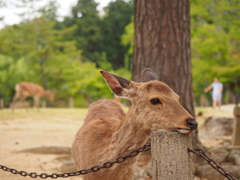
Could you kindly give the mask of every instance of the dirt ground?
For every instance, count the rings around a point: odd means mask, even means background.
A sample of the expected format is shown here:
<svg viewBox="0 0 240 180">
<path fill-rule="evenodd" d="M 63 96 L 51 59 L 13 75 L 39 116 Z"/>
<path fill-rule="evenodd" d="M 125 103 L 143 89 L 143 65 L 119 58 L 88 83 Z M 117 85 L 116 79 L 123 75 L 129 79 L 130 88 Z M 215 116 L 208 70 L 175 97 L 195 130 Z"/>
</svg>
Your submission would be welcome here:
<svg viewBox="0 0 240 180">
<path fill-rule="evenodd" d="M 44 173 L 50 174 L 57 173 L 69 172 L 68 169 L 62 169 L 63 159 L 69 159 L 71 162 L 70 152 L 64 152 L 70 150 L 71 145 L 75 135 L 82 123 L 88 109 L 58 109 L 46 108 L 39 111 L 33 110 L 26 111 L 25 109 L 18 109 L 13 113 L 8 109 L 0 109 L 0 164 L 12 168 L 29 172 L 35 172 L 39 174 Z M 212 108 L 197 108 L 195 113 L 203 112 L 202 116 L 198 118 L 201 127 L 204 117 L 211 115 L 232 116 L 233 106 L 225 106 L 220 110 L 212 110 Z M 0 180 L 30 180 L 30 177 L 24 177 L 0 170 Z M 34 153 L 27 151 L 23 151 L 32 148 L 42 149 Z M 67 180 L 81 180 L 80 176 L 76 177 L 63 178 Z M 48 151 L 53 149 L 55 153 L 47 153 L 42 150 Z M 61 147 L 60 151 L 55 148 Z"/>
<path fill-rule="evenodd" d="M 206 147 L 211 148 L 219 146 L 221 146 L 222 142 L 226 140 L 231 141 L 231 136 L 222 136 L 218 138 L 210 138 L 205 136 L 203 131 L 204 125 L 203 127 L 206 118 L 211 116 L 222 117 L 232 118 L 234 117 L 233 112 L 235 106 L 234 104 L 230 104 L 228 105 L 223 105 L 219 110 L 218 108 L 214 109 L 211 107 L 205 107 L 207 108 L 200 107 L 195 109 L 195 111 L 196 115 L 198 115 L 201 111 L 202 115 L 201 116 L 196 116 L 196 117 L 197 121 L 199 122 L 198 131 L 199 137 L 201 141 L 202 144 Z"/>
<path fill-rule="evenodd" d="M 87 109 L 41 109 L 40 112 L 31 110 L 27 113 L 25 109 L 17 109 L 13 114 L 9 109 L 0 110 L 0 164 L 12 168 L 29 172 L 35 172 L 39 174 L 44 173 L 52 174 L 53 173 L 62 173 L 61 168 L 62 164 L 61 159 L 70 155 L 63 152 L 58 152 L 61 154 L 45 154 L 41 152 L 39 153 L 19 152 L 31 148 L 40 148 L 66 147 L 66 149 L 70 149 L 74 136 L 81 125 L 87 111 Z M 0 180 L 30 180 L 30 177 L 24 177 L 0 170 Z M 79 177 L 73 177 L 69 178 L 63 178 L 69 180 L 82 179 Z"/>
</svg>

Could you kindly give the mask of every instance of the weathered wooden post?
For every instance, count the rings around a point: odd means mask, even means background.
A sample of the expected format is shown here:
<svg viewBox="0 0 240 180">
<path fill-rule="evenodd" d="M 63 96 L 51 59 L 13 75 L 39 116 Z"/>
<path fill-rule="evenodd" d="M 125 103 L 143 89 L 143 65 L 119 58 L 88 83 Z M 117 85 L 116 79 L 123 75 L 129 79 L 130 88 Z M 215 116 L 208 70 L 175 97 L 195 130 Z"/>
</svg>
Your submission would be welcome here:
<svg viewBox="0 0 240 180">
<path fill-rule="evenodd" d="M 177 132 L 158 131 L 154 131 L 151 135 L 152 162 L 152 166 L 153 180 L 193 180 L 193 159 L 192 155 L 187 152 L 187 148 L 192 148 L 192 140 L 191 135 L 184 135 Z"/>
<path fill-rule="evenodd" d="M 74 99 L 75 98 L 71 97 L 69 99 L 69 108 L 74 108 Z"/>
<path fill-rule="evenodd" d="M 232 137 L 232 145 L 237 146 L 239 146 L 240 144 L 240 107 L 236 106 L 234 109 L 234 113 L 233 111 L 235 117 L 234 120 L 233 132 Z"/>
<path fill-rule="evenodd" d="M 46 108 L 47 104 L 47 102 L 46 101 L 42 101 L 42 108 Z"/>
<path fill-rule="evenodd" d="M 200 96 L 200 105 L 201 107 L 205 107 L 209 106 L 208 100 L 207 100 L 203 94 Z"/>
<path fill-rule="evenodd" d="M 0 109 L 3 108 L 4 108 L 4 99 L 0 99 Z"/>
</svg>

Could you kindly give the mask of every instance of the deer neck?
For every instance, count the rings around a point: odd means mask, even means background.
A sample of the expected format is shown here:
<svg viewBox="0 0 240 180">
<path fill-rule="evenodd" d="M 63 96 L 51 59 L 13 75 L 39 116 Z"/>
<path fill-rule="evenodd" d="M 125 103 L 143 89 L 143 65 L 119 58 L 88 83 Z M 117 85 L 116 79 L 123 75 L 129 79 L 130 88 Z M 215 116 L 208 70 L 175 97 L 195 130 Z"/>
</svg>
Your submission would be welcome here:
<svg viewBox="0 0 240 180">
<path fill-rule="evenodd" d="M 112 139 L 110 143 L 110 148 L 112 153 L 112 157 L 115 158 L 121 155 L 125 155 L 136 149 L 141 147 L 145 144 L 147 140 L 150 135 L 150 130 L 143 129 L 143 126 L 140 120 L 140 115 L 138 115 L 135 110 L 131 108 L 125 118 L 125 119 L 118 129 L 118 131 L 113 134 Z"/>
</svg>

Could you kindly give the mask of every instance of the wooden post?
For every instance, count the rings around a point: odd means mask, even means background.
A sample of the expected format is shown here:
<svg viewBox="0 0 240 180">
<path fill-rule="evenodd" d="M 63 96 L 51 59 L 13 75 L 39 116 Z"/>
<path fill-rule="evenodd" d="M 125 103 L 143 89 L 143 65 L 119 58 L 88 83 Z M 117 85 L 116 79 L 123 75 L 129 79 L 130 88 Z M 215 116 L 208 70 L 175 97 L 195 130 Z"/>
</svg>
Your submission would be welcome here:
<svg viewBox="0 0 240 180">
<path fill-rule="evenodd" d="M 209 106 L 208 100 L 206 99 L 204 95 L 201 95 L 200 98 L 200 105 L 201 107 L 205 107 Z"/>
<path fill-rule="evenodd" d="M 47 104 L 47 102 L 46 101 L 42 101 L 42 108 L 46 108 Z"/>
<path fill-rule="evenodd" d="M 235 115 L 234 122 L 233 132 L 232 139 L 232 145 L 237 146 L 239 146 L 240 144 L 240 107 L 235 107 L 234 110 L 234 117 Z"/>
<path fill-rule="evenodd" d="M 75 98 L 71 97 L 69 99 L 69 108 L 74 108 L 74 99 Z"/>
<path fill-rule="evenodd" d="M 0 109 L 3 108 L 4 108 L 4 99 L 0 99 Z"/>
<path fill-rule="evenodd" d="M 191 135 L 183 135 L 177 132 L 158 131 L 154 131 L 151 135 L 152 162 L 153 180 L 189 180 L 193 180 L 193 159 L 192 155 L 187 152 L 187 148 L 192 148 L 192 140 Z"/>
</svg>

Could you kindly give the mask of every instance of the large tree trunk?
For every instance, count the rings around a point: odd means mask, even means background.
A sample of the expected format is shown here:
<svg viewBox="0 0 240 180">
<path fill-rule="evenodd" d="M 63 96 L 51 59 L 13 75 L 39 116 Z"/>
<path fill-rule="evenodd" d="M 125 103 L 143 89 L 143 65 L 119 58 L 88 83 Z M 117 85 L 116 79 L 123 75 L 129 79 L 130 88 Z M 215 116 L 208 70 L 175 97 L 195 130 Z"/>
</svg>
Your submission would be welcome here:
<svg viewBox="0 0 240 180">
<path fill-rule="evenodd" d="M 194 101 L 192 83 L 190 48 L 190 23 L 189 0 L 180 0 L 176 1 L 162 0 L 135 0 L 135 14 L 134 18 L 135 28 L 135 36 L 134 43 L 135 43 L 132 67 L 133 80 L 140 82 L 139 75 L 143 69 L 148 67 L 154 70 L 158 74 L 160 81 L 162 81 L 169 85 L 181 98 L 180 99 L 181 104 L 185 107 L 188 112 L 194 116 Z M 199 146 L 200 144 L 196 131 L 194 134 L 193 146 Z"/>
</svg>

